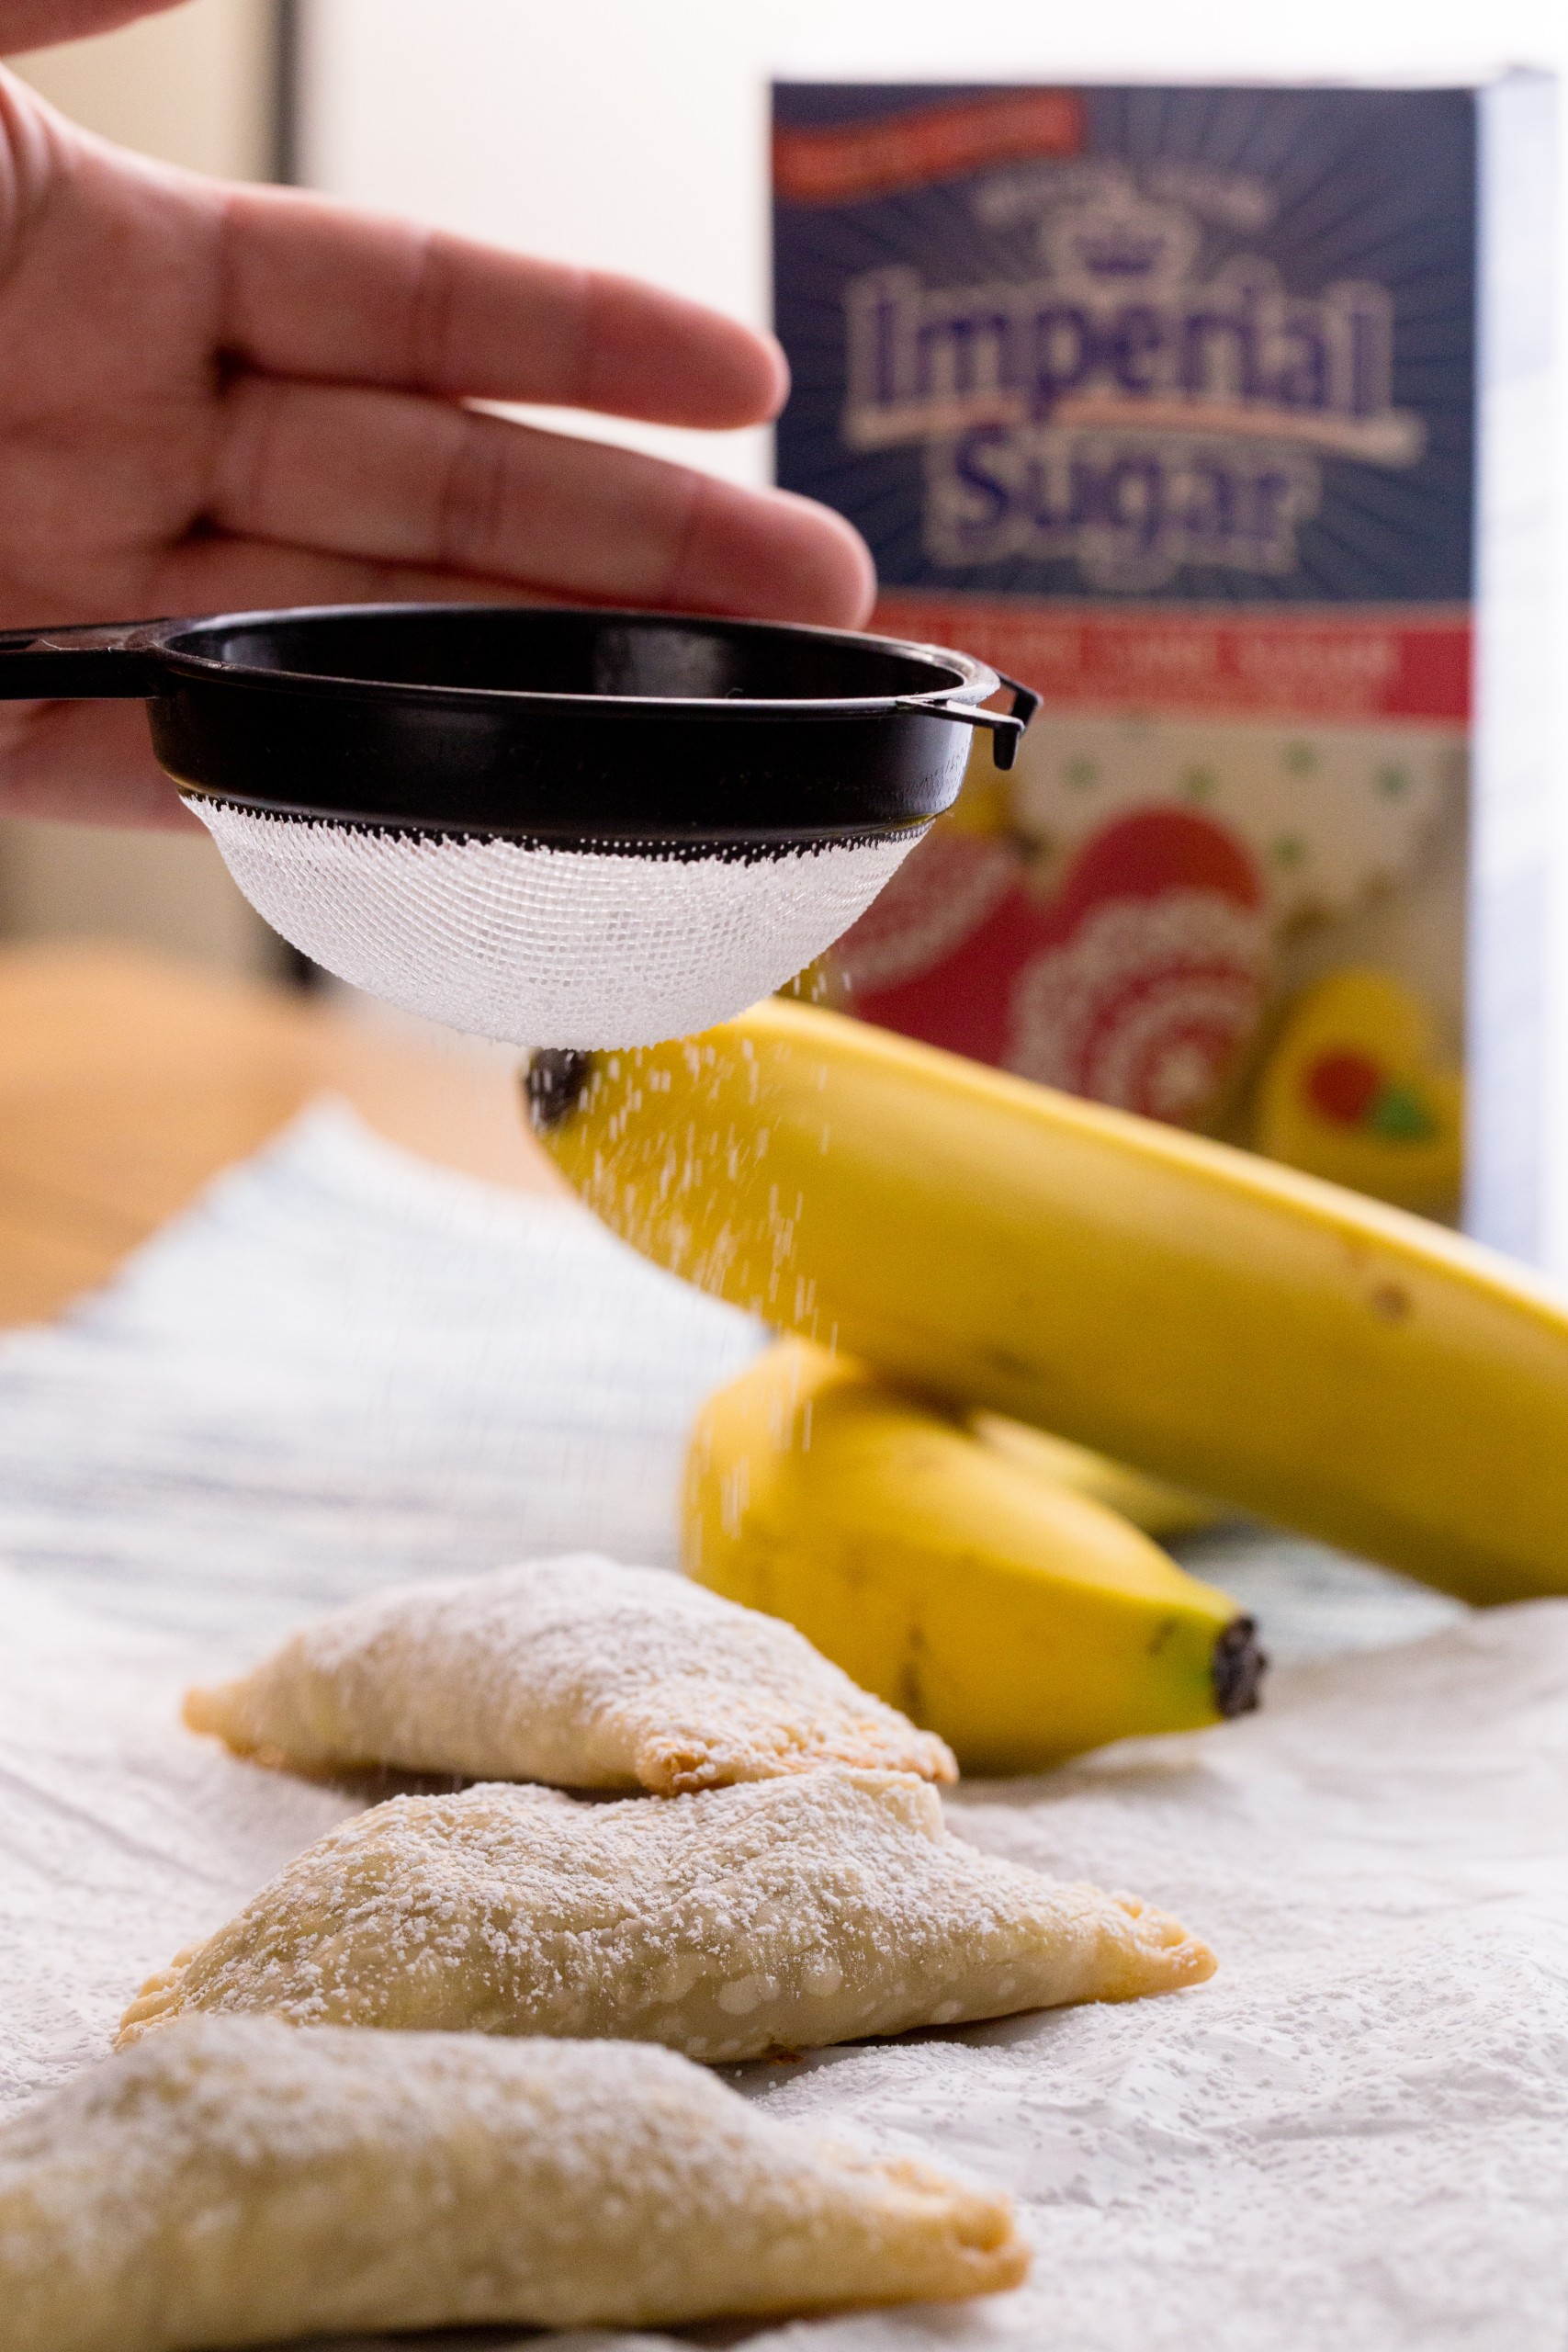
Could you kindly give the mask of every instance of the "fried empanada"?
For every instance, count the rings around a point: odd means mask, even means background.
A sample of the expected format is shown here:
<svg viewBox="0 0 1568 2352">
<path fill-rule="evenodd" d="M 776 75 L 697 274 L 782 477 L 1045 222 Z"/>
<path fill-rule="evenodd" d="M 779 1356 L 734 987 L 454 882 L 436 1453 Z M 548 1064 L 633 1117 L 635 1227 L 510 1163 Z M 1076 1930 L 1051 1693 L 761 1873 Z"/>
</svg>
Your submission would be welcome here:
<svg viewBox="0 0 1568 2352">
<path fill-rule="evenodd" d="M 405 1587 L 338 1611 L 303 1629 L 243 1679 L 186 1694 L 184 1717 L 191 1729 L 217 1734 L 237 1751 L 306 1769 L 389 1765 L 411 1770 L 671 1793 L 804 1771 L 828 1761 L 952 1781 L 957 1770 L 948 1747 L 856 1685 L 790 1625 L 712 1594 L 677 1575 L 583 1555 L 525 1565 L 468 1580 Z"/>
<path fill-rule="evenodd" d="M 937 1792 L 912 1776 L 823 1770 L 681 1798 L 592 1802 L 537 1788 L 485 1783 L 457 1795 L 396 1798 L 333 1830 L 265 1886 L 230 1924 L 149 1981 L 121 2023 L 124 2042 L 185 2011 L 271 2012 L 302 2022 L 659 2041 L 711 2063 L 1043 2007 L 1173 1990 L 1213 1973 L 1209 1951 L 1161 1913 L 982 1852 L 948 1831 Z"/>
<path fill-rule="evenodd" d="M 576 2042 L 502 2044 L 475 2037 L 294 2030 L 262 2018 L 191 2019 L 137 2052 L 100 2065 L 0 2129 L 0 2307 L 7 2352 L 159 2352 L 272 2342 L 310 2334 L 503 2322 L 548 2327 L 682 2322 L 983 2294 L 1018 2284 L 1028 2264 L 1005 2197 L 966 2188 L 919 2164 L 874 2161 L 772 2120 L 702 2070 L 661 2050 Z"/>
</svg>

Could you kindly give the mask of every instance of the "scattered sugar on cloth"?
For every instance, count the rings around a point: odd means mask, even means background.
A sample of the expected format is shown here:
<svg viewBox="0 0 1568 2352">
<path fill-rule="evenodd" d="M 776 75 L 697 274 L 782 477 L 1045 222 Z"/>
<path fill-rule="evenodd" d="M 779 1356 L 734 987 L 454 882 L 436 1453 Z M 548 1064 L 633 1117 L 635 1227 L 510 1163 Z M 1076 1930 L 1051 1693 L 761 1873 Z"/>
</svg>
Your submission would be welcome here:
<svg viewBox="0 0 1568 2352">
<path fill-rule="evenodd" d="M 1017 2197 L 1036 2264 L 1024 2290 L 971 2308 L 869 2314 L 751 2332 L 767 2352 L 1044 2346 L 1070 2352 L 1557 2352 L 1568 2324 L 1568 1602 L 1467 1614 L 1303 1546 L 1231 1533 L 1223 1577 L 1256 1594 L 1288 1651 L 1340 1651 L 1279 1672 L 1261 1714 L 1199 1736 L 1122 1745 L 1037 1781 L 963 1785 L 946 1803 L 953 1826 L 990 1851 L 1135 1893 L 1179 1915 L 1218 1951 L 1219 1976 L 1183 1994 L 845 2048 L 730 2076 L 773 2113 L 961 2169 Z M 0 1343 L 0 2105 L 8 2112 L 101 2051 L 140 1977 L 220 1921 L 358 1801 L 238 1761 L 179 1728 L 174 1702 L 185 1679 L 242 1664 L 309 1612 L 406 1575 L 471 1571 L 526 1553 L 588 1545 L 668 1563 L 680 1440 L 694 1396 L 745 1362 L 756 1333 L 632 1262 L 567 1210 L 507 1201 L 405 1163 L 331 1114 L 233 1176 L 64 1326 Z M 650 2338 L 576 2338 L 625 2352 Z"/>
</svg>

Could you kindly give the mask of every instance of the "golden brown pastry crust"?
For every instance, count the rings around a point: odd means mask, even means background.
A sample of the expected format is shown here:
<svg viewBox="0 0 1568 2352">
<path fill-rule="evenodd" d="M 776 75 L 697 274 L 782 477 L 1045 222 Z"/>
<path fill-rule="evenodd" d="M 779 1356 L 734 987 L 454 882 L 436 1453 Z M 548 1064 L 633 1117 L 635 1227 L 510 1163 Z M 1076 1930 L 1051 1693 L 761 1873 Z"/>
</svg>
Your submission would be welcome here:
<svg viewBox="0 0 1568 2352">
<path fill-rule="evenodd" d="M 1134 1903 L 986 1854 L 947 1830 L 937 1792 L 912 1776 L 824 1770 L 670 1800 L 578 1801 L 542 1788 L 485 1783 L 457 1795 L 395 1798 L 330 1832 L 263 1889 L 229 1925 L 148 1982 L 122 2021 L 125 2042 L 186 2011 L 276 2013 L 304 2022 L 658 2041 L 711 2063 L 1072 2002 L 1126 1998 L 1195 1983 L 1213 1972 L 1212 1955 L 1174 1922 Z"/>
<path fill-rule="evenodd" d="M 875 2162 L 770 2119 L 709 2075 L 664 2051 L 615 2045 L 296 2030 L 268 2019 L 195 2018 L 89 2073 L 0 2129 L 0 2300 L 6 2352 L 172 2352 L 330 2333 L 498 2322 L 548 2326 L 661 2324 L 983 2294 L 1018 2284 L 1028 2265 L 1006 2198 L 965 2188 L 922 2165 Z"/>
<path fill-rule="evenodd" d="M 304 1628 L 244 1678 L 187 1693 L 184 1717 L 192 1729 L 216 1734 L 238 1752 L 312 1770 L 378 1764 L 484 1779 L 532 1780 L 566 1787 L 640 1788 L 665 1794 L 808 1770 L 822 1763 L 911 1771 L 945 1782 L 957 1775 L 946 1745 L 857 1686 L 788 1624 L 712 1594 L 680 1576 L 583 1555 L 516 1566 L 483 1577 L 400 1589 L 349 1607 Z"/>
</svg>

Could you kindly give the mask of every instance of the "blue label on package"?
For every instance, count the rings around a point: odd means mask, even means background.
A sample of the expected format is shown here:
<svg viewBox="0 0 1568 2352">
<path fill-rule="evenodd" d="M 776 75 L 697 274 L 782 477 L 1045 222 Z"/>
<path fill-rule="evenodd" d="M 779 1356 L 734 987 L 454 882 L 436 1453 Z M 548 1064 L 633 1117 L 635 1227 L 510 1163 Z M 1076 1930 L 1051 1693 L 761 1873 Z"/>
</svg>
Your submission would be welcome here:
<svg viewBox="0 0 1568 2352">
<path fill-rule="evenodd" d="M 775 91 L 775 315 L 795 382 L 779 430 L 779 481 L 847 514 L 871 543 L 885 586 L 940 595 L 1137 605 L 1463 606 L 1471 598 L 1474 390 L 1476 101 L 1471 91 L 1273 88 L 981 88 L 781 85 Z"/>
</svg>

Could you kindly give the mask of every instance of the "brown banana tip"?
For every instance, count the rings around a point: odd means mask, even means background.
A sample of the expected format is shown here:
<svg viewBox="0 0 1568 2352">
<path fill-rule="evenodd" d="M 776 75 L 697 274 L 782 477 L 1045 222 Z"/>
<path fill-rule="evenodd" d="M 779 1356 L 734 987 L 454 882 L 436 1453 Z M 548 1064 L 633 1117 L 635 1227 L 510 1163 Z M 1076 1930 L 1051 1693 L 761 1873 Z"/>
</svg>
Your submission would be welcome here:
<svg viewBox="0 0 1568 2352">
<path fill-rule="evenodd" d="M 1269 1662 L 1258 1639 L 1255 1620 L 1246 1615 L 1237 1615 L 1220 1633 L 1215 1641 L 1211 1668 L 1212 1687 L 1216 1708 L 1223 1718 L 1229 1719 L 1257 1709 L 1260 1702 L 1260 1686 Z"/>
<path fill-rule="evenodd" d="M 536 1049 L 520 1076 L 528 1124 L 536 1135 L 545 1135 L 564 1123 L 577 1107 L 586 1089 L 592 1068 L 592 1057 L 588 1052 L 564 1048 Z"/>
</svg>

